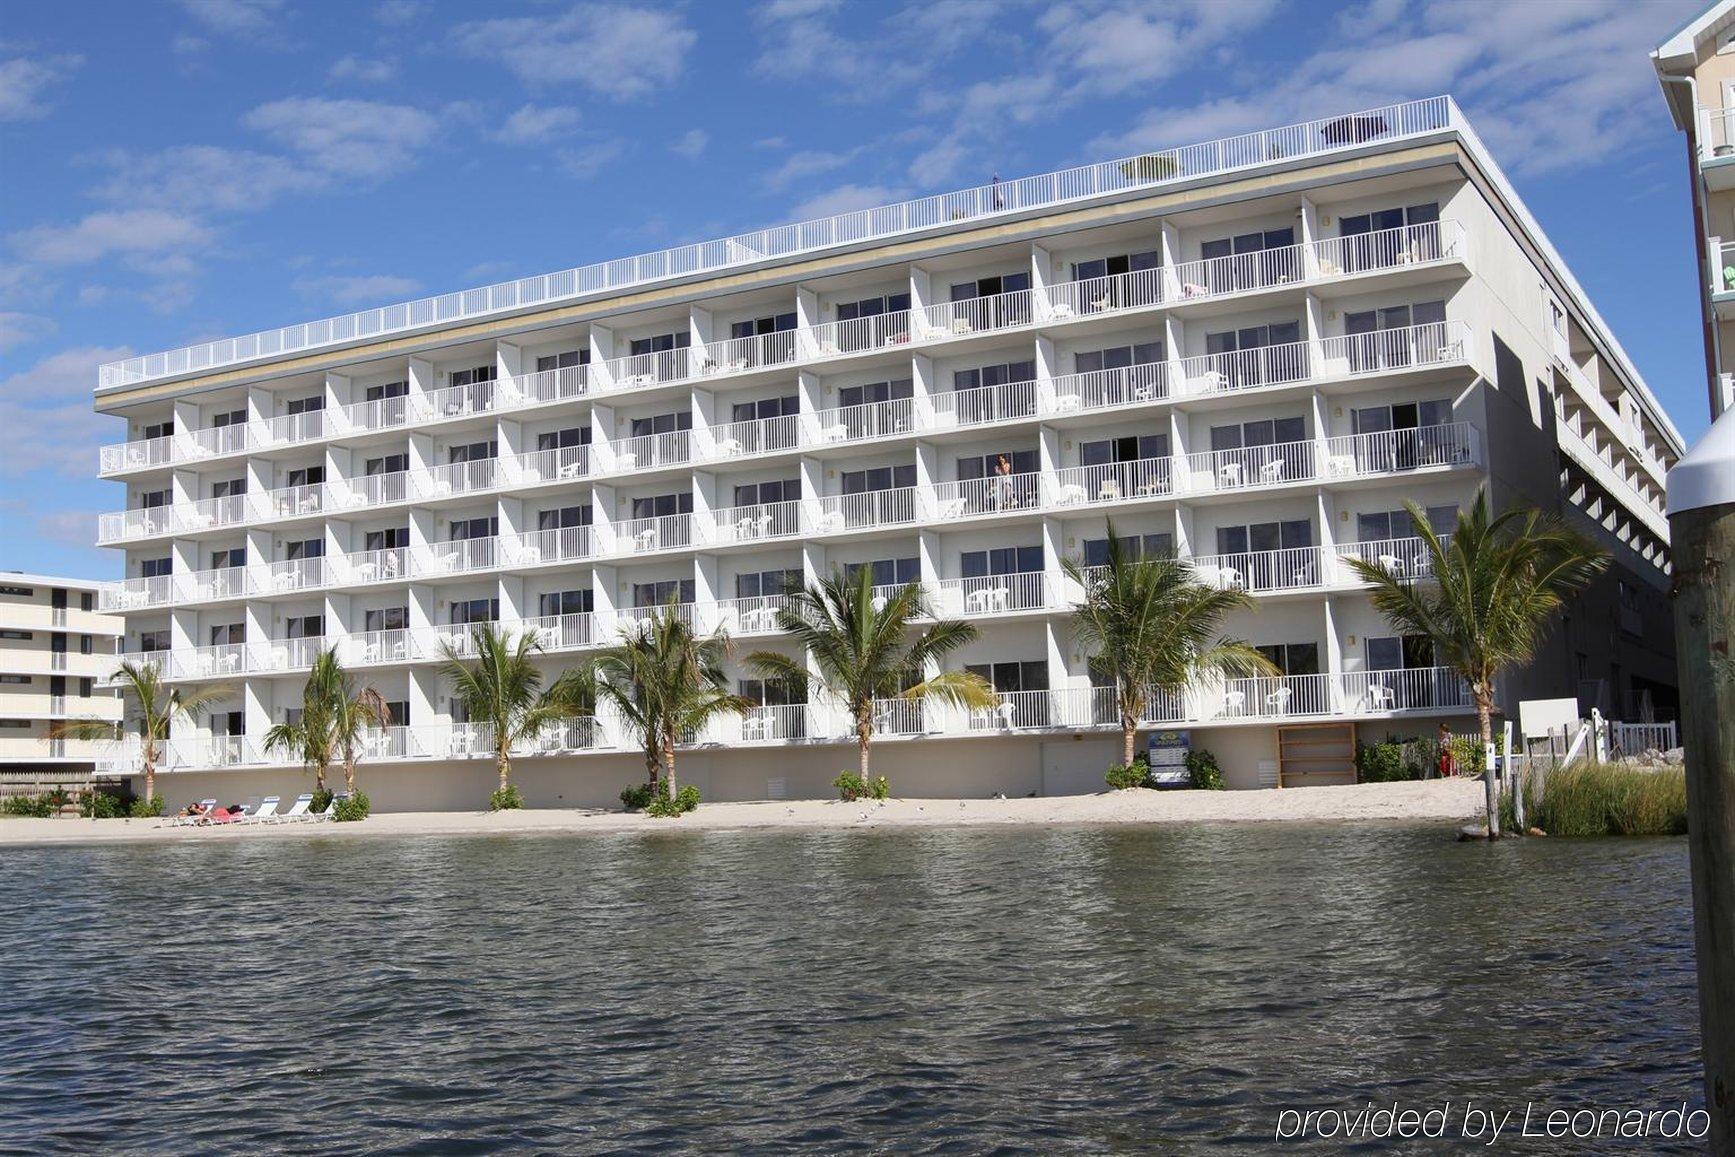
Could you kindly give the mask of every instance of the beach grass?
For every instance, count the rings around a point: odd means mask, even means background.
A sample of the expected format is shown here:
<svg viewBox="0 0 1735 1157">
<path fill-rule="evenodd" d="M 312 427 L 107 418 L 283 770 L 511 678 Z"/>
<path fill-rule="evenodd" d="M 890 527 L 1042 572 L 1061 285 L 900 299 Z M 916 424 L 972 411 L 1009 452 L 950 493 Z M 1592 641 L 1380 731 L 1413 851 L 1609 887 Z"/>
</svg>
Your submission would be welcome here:
<svg viewBox="0 0 1735 1157">
<path fill-rule="evenodd" d="M 1583 762 L 1530 779 L 1526 792 L 1527 821 L 1552 836 L 1582 837 L 1686 834 L 1687 822 L 1685 775 L 1681 768 L 1641 769 L 1610 763 Z M 1510 789 L 1502 797 L 1502 824 L 1509 830 L 1516 828 Z"/>
</svg>

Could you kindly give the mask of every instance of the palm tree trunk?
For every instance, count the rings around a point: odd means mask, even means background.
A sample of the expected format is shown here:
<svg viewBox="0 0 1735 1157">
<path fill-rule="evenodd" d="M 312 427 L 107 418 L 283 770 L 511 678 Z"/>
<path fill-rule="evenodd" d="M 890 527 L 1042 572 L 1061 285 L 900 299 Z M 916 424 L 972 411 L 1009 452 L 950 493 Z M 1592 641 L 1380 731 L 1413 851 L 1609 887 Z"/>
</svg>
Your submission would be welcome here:
<svg viewBox="0 0 1735 1157">
<path fill-rule="evenodd" d="M 677 788 L 675 769 L 675 738 L 672 734 L 665 736 L 663 747 L 664 770 L 668 795 L 671 800 L 676 796 Z"/>
<path fill-rule="evenodd" d="M 145 784 L 145 798 L 147 802 L 155 798 L 154 784 L 156 771 L 154 754 L 147 750 L 143 763 L 143 768 Z"/>
<path fill-rule="evenodd" d="M 1123 766 L 1131 768 L 1135 755 L 1137 720 L 1130 716 L 1123 714 L 1121 722 L 1123 734 Z"/>
<path fill-rule="evenodd" d="M 496 761 L 499 789 L 504 790 L 509 786 L 510 766 L 510 758 L 507 749 L 503 747 L 497 750 Z"/>
<path fill-rule="evenodd" d="M 326 790 L 326 766 L 323 762 L 315 765 L 316 777 L 316 791 L 323 792 Z"/>
<path fill-rule="evenodd" d="M 870 748 L 872 736 L 872 725 L 871 718 L 858 717 L 856 727 L 857 733 L 859 774 L 865 788 L 870 772 Z"/>
<path fill-rule="evenodd" d="M 355 775 L 355 761 L 353 749 L 346 749 L 344 761 L 344 768 L 346 784 L 346 789 L 352 796 L 356 791 Z"/>
<path fill-rule="evenodd" d="M 1485 767 L 1483 771 L 1487 836 L 1490 840 L 1499 839 L 1499 804 L 1494 769 Z M 1491 719 L 1492 701 L 1479 686 L 1474 693 L 1480 732 L 1484 751 L 1492 740 Z"/>
</svg>

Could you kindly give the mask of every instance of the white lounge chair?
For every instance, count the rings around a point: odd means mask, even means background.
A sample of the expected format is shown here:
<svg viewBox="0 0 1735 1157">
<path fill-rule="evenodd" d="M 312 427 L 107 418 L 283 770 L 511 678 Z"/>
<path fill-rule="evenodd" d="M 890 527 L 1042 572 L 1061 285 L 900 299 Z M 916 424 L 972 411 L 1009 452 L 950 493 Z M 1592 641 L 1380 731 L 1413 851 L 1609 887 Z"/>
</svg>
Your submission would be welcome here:
<svg viewBox="0 0 1735 1157">
<path fill-rule="evenodd" d="M 168 818 L 162 826 L 186 826 L 191 824 L 201 817 L 178 814 Z M 217 801 L 214 797 L 198 800 L 198 807 L 204 812 L 216 807 Z"/>
<path fill-rule="evenodd" d="M 283 822 L 298 821 L 306 817 L 313 798 L 312 793 L 301 793 L 295 800 L 287 812 L 273 815 L 268 822 L 278 823 Z"/>
<path fill-rule="evenodd" d="M 273 795 L 264 797 L 258 807 L 247 814 L 241 822 L 248 823 L 265 822 L 275 818 L 281 797 Z"/>
<path fill-rule="evenodd" d="M 314 822 L 332 819 L 340 795 L 334 794 L 328 802 L 326 808 L 319 812 L 309 812 L 302 818 L 309 822 Z"/>
</svg>

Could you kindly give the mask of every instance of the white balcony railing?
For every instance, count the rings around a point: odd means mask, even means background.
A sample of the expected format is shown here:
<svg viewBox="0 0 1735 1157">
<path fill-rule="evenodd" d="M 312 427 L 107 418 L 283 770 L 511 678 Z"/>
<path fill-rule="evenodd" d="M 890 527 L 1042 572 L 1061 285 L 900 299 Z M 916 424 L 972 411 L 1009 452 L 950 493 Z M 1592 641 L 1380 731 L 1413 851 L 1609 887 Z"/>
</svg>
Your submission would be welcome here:
<svg viewBox="0 0 1735 1157">
<path fill-rule="evenodd" d="M 537 372 L 520 376 L 516 381 L 517 390 L 525 405 L 538 405 L 584 398 L 590 394 L 589 365 L 579 365 Z"/>
<path fill-rule="evenodd" d="M 798 499 L 779 502 L 718 508 L 711 512 L 705 538 L 712 543 L 732 543 L 789 537 L 802 533 L 801 503 Z"/>
<path fill-rule="evenodd" d="M 1014 329 L 1030 325 L 1034 321 L 1032 292 L 1026 289 L 1012 292 L 935 304 L 916 312 L 915 328 L 918 340 L 931 341 Z"/>
<path fill-rule="evenodd" d="M 1461 222 L 1451 219 L 1414 224 L 1359 234 L 1320 239 L 1312 243 L 1309 254 L 1310 277 L 1328 278 L 1444 260 L 1460 260 L 1465 256 L 1465 234 Z"/>
<path fill-rule="evenodd" d="M 525 620 L 522 625 L 524 630 L 535 632 L 540 645 L 547 651 L 566 651 L 597 645 L 602 637 L 597 625 L 597 616 L 588 612 L 541 616 Z"/>
<path fill-rule="evenodd" d="M 1087 412 L 1160 400 L 1170 396 L 1169 367 L 1165 361 L 1056 377 L 1047 383 L 1048 390 L 1039 396 L 1039 411 L 1046 413 Z"/>
<path fill-rule="evenodd" d="M 1328 479 L 1397 474 L 1418 470 L 1468 466 L 1480 464 L 1480 435 L 1474 426 L 1461 422 L 1426 427 L 1331 437 L 1324 442 L 1325 475 Z M 1294 468 L 1285 465 L 1285 473 Z"/>
<path fill-rule="evenodd" d="M 1199 580 L 1223 589 L 1234 589 L 1257 593 L 1290 590 L 1303 590 L 1330 585 L 1334 580 L 1333 558 L 1320 547 L 1310 546 L 1267 550 L 1223 553 L 1194 556 L 1188 561 Z"/>
<path fill-rule="evenodd" d="M 811 415 L 811 441 L 815 446 L 881 438 L 909 432 L 916 428 L 914 399 L 905 398 L 821 409 Z"/>
<path fill-rule="evenodd" d="M 815 500 L 811 526 L 814 533 L 828 534 L 916 523 L 918 516 L 917 492 L 913 486 L 841 495 L 828 495 Z"/>
<path fill-rule="evenodd" d="M 779 613 L 790 605 L 790 598 L 786 595 L 744 597 L 718 600 L 703 617 L 710 628 L 723 630 L 733 635 L 748 635 L 778 632 Z"/>
<path fill-rule="evenodd" d="M 551 563 L 578 561 L 592 557 L 596 552 L 593 528 L 588 525 L 522 532 L 516 535 L 501 536 L 501 556 L 504 563 L 510 566 L 528 566 Z"/>
<path fill-rule="evenodd" d="M 523 453 L 509 460 L 508 475 L 510 481 L 528 485 L 537 483 L 574 481 L 587 477 L 591 472 L 591 447 L 585 444 Z"/>
<path fill-rule="evenodd" d="M 1044 412 L 1041 406 L 1042 384 L 1033 380 L 966 389 L 938 392 L 931 397 L 934 425 L 941 428 L 974 425 L 1032 417 Z"/>
<path fill-rule="evenodd" d="M 677 430 L 627 438 L 611 443 L 599 457 L 600 473 L 626 473 L 686 464 L 692 459 L 692 436 L 690 430 Z"/>
<path fill-rule="evenodd" d="M 1192 453 L 1186 457 L 1186 489 L 1196 493 L 1278 485 L 1308 480 L 1314 477 L 1317 444 L 1311 440 Z"/>
<path fill-rule="evenodd" d="M 882 349 L 891 349 L 910 344 L 912 331 L 912 311 L 905 310 L 895 312 L 824 323 L 814 326 L 802 344 L 805 355 L 816 360 Z"/>
<path fill-rule="evenodd" d="M 822 737 L 807 704 L 759 705 L 740 715 L 725 716 L 713 723 L 711 741 L 726 743 L 769 743 L 799 741 Z"/>
<path fill-rule="evenodd" d="M 1723 108 L 1702 107 L 1698 109 L 1699 124 L 1698 145 L 1701 159 L 1719 158 L 1735 156 L 1735 107 Z"/>
<path fill-rule="evenodd" d="M 988 614 L 1055 609 L 1059 605 L 1053 585 L 1043 572 L 1019 572 L 964 578 L 942 579 L 936 583 L 933 593 L 934 608 L 939 615 L 951 618 L 974 618 Z"/>
<path fill-rule="evenodd" d="M 193 601 L 211 601 L 242 598 L 250 593 L 249 575 L 252 569 L 244 565 L 220 568 L 212 568 L 175 576 L 176 599 Z"/>
<path fill-rule="evenodd" d="M 106 584 L 100 589 L 98 605 L 100 611 L 134 611 L 170 605 L 174 598 L 173 575 L 158 575 L 145 577 L 134 577 Z"/>
<path fill-rule="evenodd" d="M 937 482 L 928 503 L 929 517 L 939 522 L 972 516 L 1034 510 L 1042 505 L 1044 476 L 1039 471 L 1019 474 L 998 475 L 982 478 Z"/>
<path fill-rule="evenodd" d="M 413 573 L 419 576 L 432 576 L 464 574 L 491 569 L 497 565 L 499 557 L 498 541 L 494 536 L 431 543 L 411 551 L 410 560 Z"/>
<path fill-rule="evenodd" d="M 1338 544 L 1337 553 L 1342 559 L 1355 558 L 1377 566 L 1397 578 L 1414 579 L 1430 578 L 1433 574 L 1432 558 L 1423 540 L 1418 537 L 1402 537 Z M 1360 581 L 1348 567 L 1343 567 L 1341 581 L 1352 583 Z M 1451 535 L 1441 535 L 1442 544 L 1449 546 Z"/>
<path fill-rule="evenodd" d="M 610 391 L 628 390 L 652 386 L 661 383 L 680 381 L 689 377 L 689 349 L 682 348 L 643 354 L 613 358 L 604 363 L 606 379 Z"/>
<path fill-rule="evenodd" d="M 725 423 L 711 428 L 699 456 L 707 460 L 713 460 L 781 452 L 802 447 L 802 417 L 798 413 L 757 419 L 749 419 Z"/>
<path fill-rule="evenodd" d="M 1469 328 L 1463 322 L 1449 321 L 1356 334 L 1329 337 L 1322 340 L 1320 364 L 1314 369 L 1317 376 L 1326 378 L 1390 372 L 1409 368 L 1462 362 L 1468 355 Z"/>
<path fill-rule="evenodd" d="M 781 365 L 794 361 L 797 355 L 797 335 L 795 329 L 714 342 L 707 345 L 696 359 L 698 375 L 705 376 L 738 373 L 754 369 Z"/>
<path fill-rule="evenodd" d="M 623 520 L 610 526 L 608 537 L 599 543 L 604 554 L 617 555 L 645 553 L 689 547 L 693 545 L 693 517 L 690 513 Z"/>
<path fill-rule="evenodd" d="M 1166 280 L 1162 268 L 1153 268 L 1053 285 L 1042 295 L 1047 304 L 1046 316 L 1055 321 L 1090 315 L 1106 314 L 1160 304 L 1166 297 Z"/>
<path fill-rule="evenodd" d="M 1309 378 L 1312 372 L 1309 342 L 1297 342 L 1189 357 L 1181 361 L 1181 383 L 1177 392 L 1183 396 L 1203 396 L 1301 382 Z"/>
<path fill-rule="evenodd" d="M 1432 97 L 1111 161 L 928 197 L 567 270 L 123 360 L 101 367 L 100 388 L 241 363 L 606 293 L 676 277 L 686 277 L 1016 213 L 1310 157 L 1432 135 L 1461 127 L 1461 118 L 1449 97 Z"/>
<path fill-rule="evenodd" d="M 450 463 L 410 473 L 410 490 L 417 500 L 424 501 L 493 490 L 501 484 L 500 461 L 494 457 L 475 460 Z"/>
<path fill-rule="evenodd" d="M 1174 488 L 1175 459 L 1168 457 L 1138 459 L 1114 463 L 1065 467 L 1056 471 L 1049 485 L 1050 493 L 1045 500 L 1045 505 L 1060 506 L 1088 505 L 1160 497 L 1170 494 Z"/>
</svg>

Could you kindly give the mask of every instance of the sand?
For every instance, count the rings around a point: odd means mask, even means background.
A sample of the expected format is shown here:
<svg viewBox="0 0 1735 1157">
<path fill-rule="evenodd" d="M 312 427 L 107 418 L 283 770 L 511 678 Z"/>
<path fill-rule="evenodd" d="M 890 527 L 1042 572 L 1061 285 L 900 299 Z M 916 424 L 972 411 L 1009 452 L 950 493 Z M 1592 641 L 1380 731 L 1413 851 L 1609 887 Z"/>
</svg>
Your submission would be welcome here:
<svg viewBox="0 0 1735 1157">
<path fill-rule="evenodd" d="M 0 845 L 80 844 L 119 841 L 139 842 L 473 835 L 610 833 L 784 829 L 896 828 L 956 826 L 1028 826 L 1251 822 L 1461 821 L 1481 815 L 1484 791 L 1478 779 L 1449 780 L 1250 791 L 1122 791 L 1079 796 L 1003 799 L 893 799 L 882 803 L 803 800 L 705 804 L 677 821 L 592 809 L 532 809 L 504 812 L 434 812 L 377 814 L 360 823 L 311 822 L 200 827 L 166 826 L 162 821 L 0 818 Z"/>
</svg>

